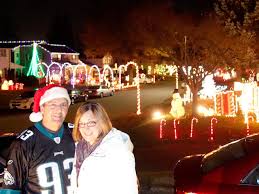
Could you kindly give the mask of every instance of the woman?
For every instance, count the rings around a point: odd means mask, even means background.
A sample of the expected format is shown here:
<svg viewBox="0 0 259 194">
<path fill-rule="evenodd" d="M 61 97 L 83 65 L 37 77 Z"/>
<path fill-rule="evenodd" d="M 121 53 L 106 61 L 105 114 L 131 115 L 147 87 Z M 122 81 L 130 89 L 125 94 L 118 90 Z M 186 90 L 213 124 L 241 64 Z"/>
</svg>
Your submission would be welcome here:
<svg viewBox="0 0 259 194">
<path fill-rule="evenodd" d="M 73 137 L 76 143 L 76 150 L 74 162 L 74 166 L 71 180 L 74 193 L 79 194 L 126 194 L 137 194 L 138 192 L 137 178 L 135 168 L 135 161 L 133 153 L 133 146 L 128 135 L 112 127 L 111 122 L 105 110 L 99 103 L 88 102 L 79 107 L 76 115 L 73 132 Z"/>
</svg>

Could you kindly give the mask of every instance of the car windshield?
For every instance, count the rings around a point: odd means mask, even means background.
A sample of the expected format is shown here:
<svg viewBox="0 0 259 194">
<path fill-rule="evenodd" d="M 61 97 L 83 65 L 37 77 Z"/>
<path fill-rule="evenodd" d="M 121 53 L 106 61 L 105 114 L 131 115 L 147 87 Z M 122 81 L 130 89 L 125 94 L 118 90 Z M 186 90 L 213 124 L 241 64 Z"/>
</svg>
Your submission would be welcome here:
<svg viewBox="0 0 259 194">
<path fill-rule="evenodd" d="M 34 95 L 34 91 L 27 91 L 29 92 L 24 92 L 21 94 L 19 95 L 23 98 L 33 97 Z"/>
<path fill-rule="evenodd" d="M 250 136 L 230 143 L 220 147 L 214 151 L 210 152 L 203 157 L 202 164 L 202 170 L 205 174 L 206 173 L 216 168 L 221 166 L 227 162 L 230 161 L 243 157 L 249 153 L 251 153 L 255 151 L 258 152 L 259 140 L 259 136 L 257 133 L 256 135 Z"/>
</svg>

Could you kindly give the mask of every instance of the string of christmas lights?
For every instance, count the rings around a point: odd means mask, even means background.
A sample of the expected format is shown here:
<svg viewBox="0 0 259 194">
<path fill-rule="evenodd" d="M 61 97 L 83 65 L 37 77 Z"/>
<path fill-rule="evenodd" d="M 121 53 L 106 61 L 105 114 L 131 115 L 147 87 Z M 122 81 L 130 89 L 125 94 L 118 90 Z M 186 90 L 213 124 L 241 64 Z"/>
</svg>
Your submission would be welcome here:
<svg viewBox="0 0 259 194">
<path fill-rule="evenodd" d="M 211 117 L 210 128 L 210 134 L 209 141 L 214 141 L 214 127 L 213 123 L 217 123 L 218 121 L 214 116 L 212 119 Z"/>
<path fill-rule="evenodd" d="M 198 119 L 194 117 L 193 119 L 192 117 L 191 124 L 190 137 L 191 138 L 193 138 L 193 131 L 194 121 L 197 125 L 198 121 Z"/>
<path fill-rule="evenodd" d="M 166 124 L 166 120 L 165 119 L 161 119 L 160 122 L 159 134 L 159 138 L 162 139 L 163 137 L 163 126 L 167 125 Z"/>
</svg>

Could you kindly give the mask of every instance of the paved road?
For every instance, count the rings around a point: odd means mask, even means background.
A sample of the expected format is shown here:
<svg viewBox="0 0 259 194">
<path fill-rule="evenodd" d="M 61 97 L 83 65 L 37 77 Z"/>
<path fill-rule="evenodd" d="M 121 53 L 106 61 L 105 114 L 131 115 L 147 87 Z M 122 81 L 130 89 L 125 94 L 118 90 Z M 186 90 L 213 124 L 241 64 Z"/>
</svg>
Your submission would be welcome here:
<svg viewBox="0 0 259 194">
<path fill-rule="evenodd" d="M 107 97 L 100 99 L 90 99 L 90 101 L 96 101 L 101 103 L 106 109 L 111 119 L 117 119 L 121 116 L 129 114 L 134 114 L 137 110 L 137 94 L 136 89 L 133 88 L 125 90 L 116 92 L 113 97 Z M 173 90 L 174 85 L 173 81 L 161 81 L 163 82 L 158 82 L 154 84 L 141 85 L 141 108 L 142 110 L 149 106 L 153 104 L 159 104 L 170 97 L 170 95 Z M 16 131 L 20 129 L 25 128 L 31 125 L 31 124 L 28 118 L 30 111 L 16 111 L 5 109 L 0 109 L 0 131 Z M 81 103 L 76 104 L 71 106 L 69 110 L 68 117 L 67 115 L 66 121 L 73 122 L 73 117 L 74 119 L 75 112 Z M 0 101 L 3 100 L 7 101 L 6 97 L 0 96 Z M 6 99 L 1 99 L 1 98 L 5 98 Z"/>
</svg>

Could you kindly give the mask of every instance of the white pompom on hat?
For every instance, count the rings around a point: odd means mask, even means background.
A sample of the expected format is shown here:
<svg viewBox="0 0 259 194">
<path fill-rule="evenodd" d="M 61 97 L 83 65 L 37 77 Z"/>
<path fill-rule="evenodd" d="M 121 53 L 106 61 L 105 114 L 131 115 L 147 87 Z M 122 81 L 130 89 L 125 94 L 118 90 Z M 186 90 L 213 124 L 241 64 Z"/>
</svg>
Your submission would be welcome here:
<svg viewBox="0 0 259 194">
<path fill-rule="evenodd" d="M 41 112 L 40 111 L 40 106 L 49 101 L 54 99 L 61 98 L 65 98 L 70 106 L 71 102 L 70 98 L 66 89 L 56 84 L 51 84 L 49 85 L 44 87 L 37 90 L 34 96 L 34 101 L 33 112 L 31 113 L 29 117 L 30 121 L 34 122 L 38 122 L 42 120 L 43 118 L 43 116 Z"/>
</svg>

